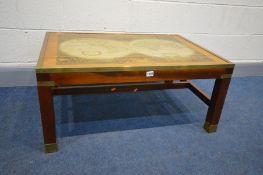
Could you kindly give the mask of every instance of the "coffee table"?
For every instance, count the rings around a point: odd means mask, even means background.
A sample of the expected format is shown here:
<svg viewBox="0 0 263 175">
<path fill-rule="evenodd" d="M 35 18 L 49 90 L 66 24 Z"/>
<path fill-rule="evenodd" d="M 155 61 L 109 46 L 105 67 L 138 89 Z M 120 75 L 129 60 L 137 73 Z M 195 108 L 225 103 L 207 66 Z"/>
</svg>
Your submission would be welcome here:
<svg viewBox="0 0 263 175">
<path fill-rule="evenodd" d="M 36 73 L 40 108 L 44 140 L 44 147 L 46 153 L 54 152 L 58 150 L 56 138 L 56 131 L 54 110 L 53 103 L 53 96 L 58 95 L 76 94 L 97 93 L 111 93 L 125 91 L 136 92 L 148 90 L 175 89 L 188 88 L 208 106 L 208 110 L 204 126 L 205 129 L 208 133 L 215 132 L 217 128 L 234 67 L 233 63 L 209 51 L 178 35 L 166 34 L 138 34 L 116 33 L 77 33 L 55 32 L 50 32 L 46 34 L 36 69 Z M 192 79 L 216 79 L 211 97 L 209 96 L 191 82 Z"/>
</svg>

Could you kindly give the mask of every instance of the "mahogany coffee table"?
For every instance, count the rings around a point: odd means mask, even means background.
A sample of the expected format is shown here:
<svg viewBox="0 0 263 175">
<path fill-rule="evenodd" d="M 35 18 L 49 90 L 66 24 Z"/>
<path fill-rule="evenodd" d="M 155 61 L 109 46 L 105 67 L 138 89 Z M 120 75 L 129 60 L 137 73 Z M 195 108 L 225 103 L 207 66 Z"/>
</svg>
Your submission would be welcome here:
<svg viewBox="0 0 263 175">
<path fill-rule="evenodd" d="M 58 95 L 76 94 L 97 93 L 108 93 L 124 91 L 137 92 L 146 90 L 175 89 L 188 88 L 208 106 L 208 110 L 204 126 L 205 130 L 210 133 L 216 131 L 232 74 L 234 68 L 234 64 L 178 35 L 158 34 L 135 34 L 113 33 L 74 33 L 52 32 L 47 33 L 42 47 L 39 60 L 36 69 L 39 100 L 44 138 L 44 147 L 46 153 L 54 152 L 58 150 L 56 135 L 55 119 L 53 103 L 53 96 Z M 189 81 L 193 79 L 216 79 L 211 98 Z"/>
</svg>

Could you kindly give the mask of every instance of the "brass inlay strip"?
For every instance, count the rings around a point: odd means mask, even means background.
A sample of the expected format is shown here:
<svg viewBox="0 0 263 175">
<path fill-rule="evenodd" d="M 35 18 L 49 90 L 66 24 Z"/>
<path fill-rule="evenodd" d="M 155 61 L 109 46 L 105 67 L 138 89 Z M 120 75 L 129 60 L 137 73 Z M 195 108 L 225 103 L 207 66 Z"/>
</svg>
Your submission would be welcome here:
<svg viewBox="0 0 263 175">
<path fill-rule="evenodd" d="M 51 153 L 59 151 L 58 150 L 58 148 L 57 143 L 53 143 L 49 144 L 45 144 L 44 149 L 45 149 L 45 153 Z"/>
<path fill-rule="evenodd" d="M 44 68 L 37 67 L 36 70 L 37 73 L 56 73 L 75 72 L 107 72 L 126 71 L 138 71 L 157 70 L 183 70 L 202 69 L 207 69 L 214 68 L 212 69 L 228 68 L 232 68 L 235 66 L 231 64 L 219 64 L 217 65 L 194 65 L 174 66 L 149 66 L 129 67 L 83 67 L 73 67 L 55 68 L 57 67 L 49 68 Z"/>
<path fill-rule="evenodd" d="M 204 127 L 205 130 L 209 133 L 216 132 L 217 128 L 217 125 L 212 125 L 208 123 L 210 122 L 205 122 Z"/>
<path fill-rule="evenodd" d="M 55 86 L 55 82 L 53 81 L 38 81 L 37 84 L 39 86 L 50 86 L 51 87 Z"/>
</svg>

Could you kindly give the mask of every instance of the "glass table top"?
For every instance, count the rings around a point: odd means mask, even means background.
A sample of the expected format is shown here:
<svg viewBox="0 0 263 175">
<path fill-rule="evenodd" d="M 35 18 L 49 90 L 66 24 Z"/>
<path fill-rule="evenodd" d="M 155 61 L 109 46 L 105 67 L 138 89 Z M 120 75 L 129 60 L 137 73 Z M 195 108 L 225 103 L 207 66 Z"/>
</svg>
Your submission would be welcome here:
<svg viewBox="0 0 263 175">
<path fill-rule="evenodd" d="M 231 67 L 232 63 L 202 48 L 178 35 L 158 34 L 136 34 L 114 33 L 75 33 L 51 32 L 46 35 L 41 54 L 37 66 L 37 72 L 100 72 L 123 71 L 156 70 L 166 70 L 184 68 L 198 68 L 221 67 Z"/>
</svg>

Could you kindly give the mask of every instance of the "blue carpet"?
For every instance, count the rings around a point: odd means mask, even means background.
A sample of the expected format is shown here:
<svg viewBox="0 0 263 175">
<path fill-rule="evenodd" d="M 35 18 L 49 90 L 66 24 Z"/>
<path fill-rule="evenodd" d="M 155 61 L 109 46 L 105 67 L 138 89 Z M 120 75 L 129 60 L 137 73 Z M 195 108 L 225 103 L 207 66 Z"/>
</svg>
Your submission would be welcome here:
<svg viewBox="0 0 263 175">
<path fill-rule="evenodd" d="M 28 175 L 61 174 L 65 175 L 70 174 L 110 174 L 131 175 L 144 174 L 187 175 L 191 174 L 198 175 L 208 174 L 209 175 L 243 174 L 259 175 L 263 173 L 263 77 L 252 77 L 248 78 L 234 78 L 231 83 L 230 88 L 222 115 L 220 124 L 217 133 L 207 134 L 202 128 L 206 113 L 207 107 L 188 90 L 171 90 L 131 93 L 123 93 L 92 95 L 61 96 L 55 97 L 55 106 L 59 147 L 59 152 L 52 154 L 44 154 L 42 148 L 43 144 L 37 93 L 36 87 L 22 87 L 0 88 L 0 174 L 24 174 Z M 205 80 L 195 82 L 210 94 L 213 81 Z"/>
</svg>

